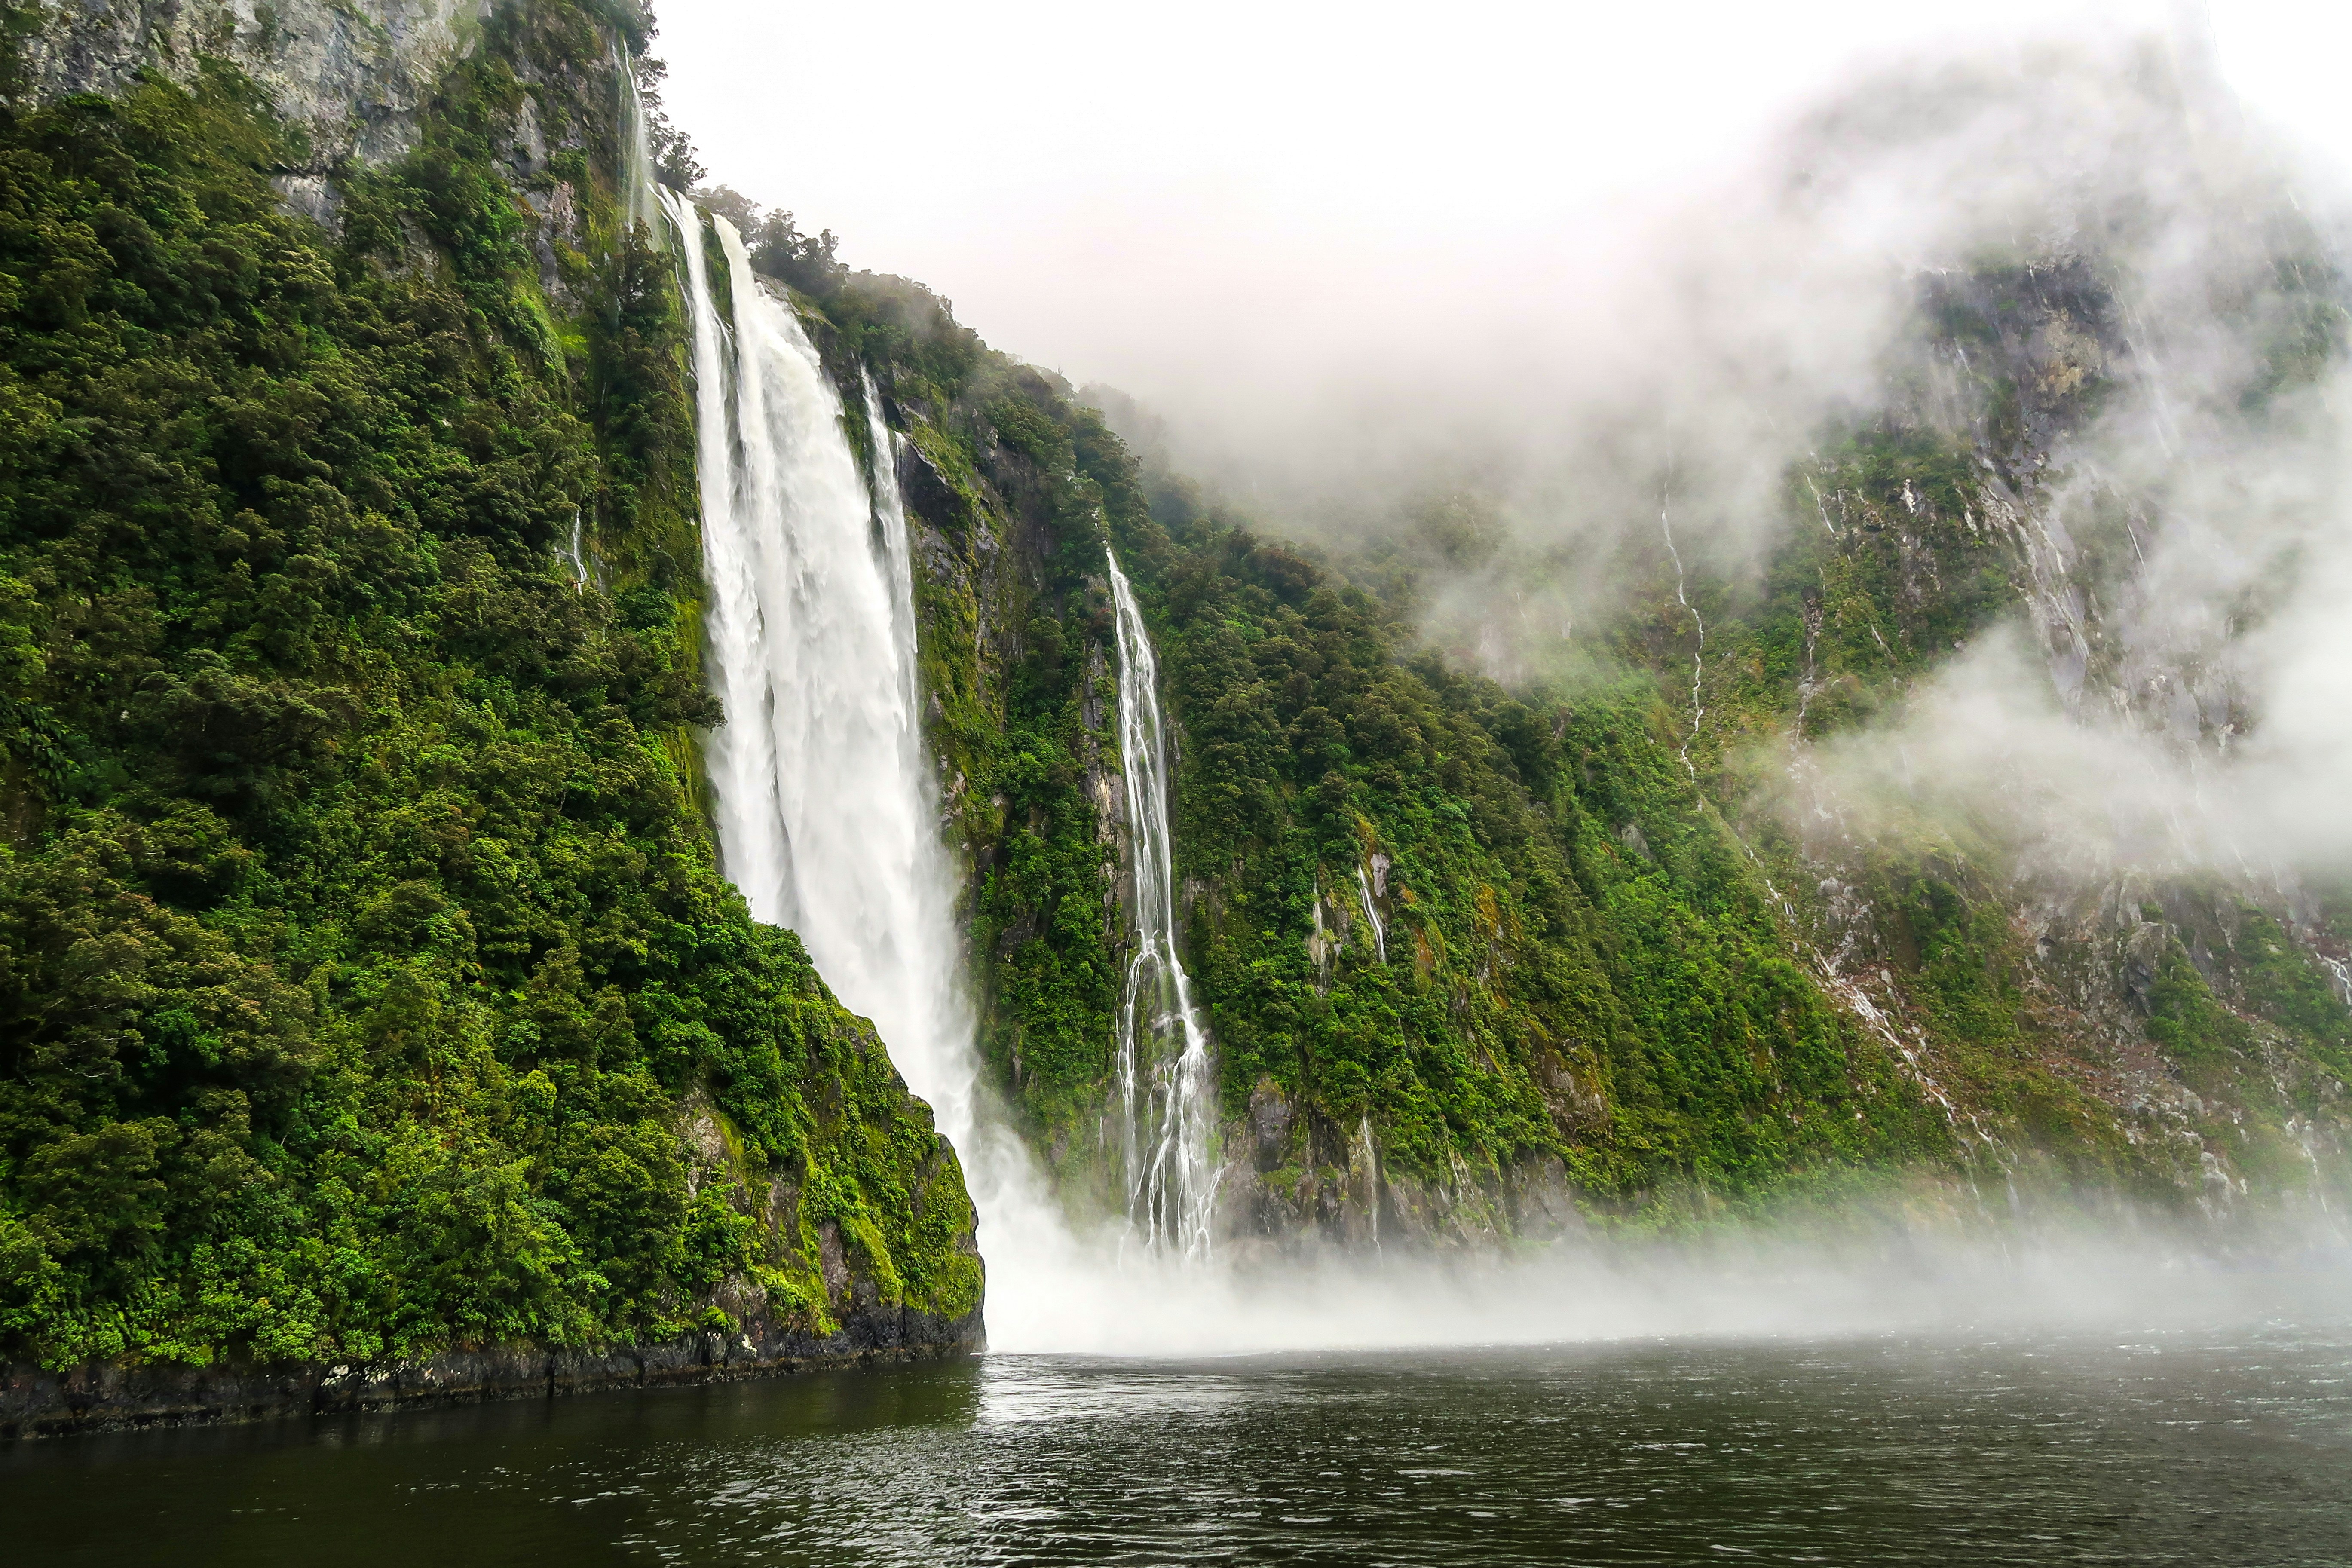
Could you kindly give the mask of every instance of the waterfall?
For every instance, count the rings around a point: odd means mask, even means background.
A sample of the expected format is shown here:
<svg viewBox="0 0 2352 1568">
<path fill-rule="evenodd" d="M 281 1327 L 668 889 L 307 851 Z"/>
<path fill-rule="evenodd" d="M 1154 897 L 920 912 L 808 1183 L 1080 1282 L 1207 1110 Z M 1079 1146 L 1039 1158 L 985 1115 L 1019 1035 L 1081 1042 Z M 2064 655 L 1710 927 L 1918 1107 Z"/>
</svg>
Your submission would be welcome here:
<svg viewBox="0 0 2352 1568">
<path fill-rule="evenodd" d="M 689 286 L 712 665 L 729 721 L 709 744 L 723 868 L 761 921 L 793 927 L 843 1002 L 873 1019 L 911 1078 L 918 1061 L 970 1032 L 952 979 L 960 961 L 948 871 L 919 733 L 904 563 L 876 546 L 876 497 L 845 435 L 844 404 L 794 312 L 759 282 L 731 225 L 714 224 L 730 271 L 732 341 L 712 300 L 698 215 L 676 204 Z"/>
<path fill-rule="evenodd" d="M 890 584 L 894 638 L 910 656 L 904 661 L 905 698 L 908 713 L 919 713 L 921 700 L 918 670 L 912 655 L 917 646 L 912 595 L 912 568 L 904 499 L 897 476 L 897 435 L 887 426 L 871 374 L 861 370 L 864 409 L 871 455 L 875 517 L 887 574 Z"/>
<path fill-rule="evenodd" d="M 572 511 L 567 545 L 558 548 L 557 554 L 573 581 L 576 593 L 584 593 L 591 576 L 584 539 L 582 511 L 576 506 Z"/>
<path fill-rule="evenodd" d="M 1664 542 L 1675 571 L 1677 602 L 1688 615 L 1697 631 L 1691 693 L 1692 720 L 1690 730 L 1682 742 L 1679 756 L 1690 776 L 1696 781 L 1696 770 L 1689 757 L 1689 745 L 1698 738 L 1704 712 L 1702 687 L 1703 683 L 1706 629 L 1700 612 L 1686 597 L 1685 567 L 1672 534 L 1669 513 L 1672 469 L 1669 464 L 1666 488 L 1662 489 L 1660 521 Z"/>
<path fill-rule="evenodd" d="M 667 226 L 663 220 L 667 202 L 655 179 L 647 121 L 633 62 L 625 45 L 615 45 L 615 60 L 625 93 L 625 136 L 622 197 L 625 219 L 631 230 L 643 229 L 649 244 L 657 248 L 667 248 Z"/>
<path fill-rule="evenodd" d="M 1156 661 L 1129 584 L 1112 555 L 1108 563 L 1116 608 L 1119 671 L 1118 710 L 1133 878 L 1132 931 L 1135 943 L 1117 1025 L 1117 1067 L 1123 1113 L 1129 1218 L 1151 1248 L 1203 1259 L 1209 1255 L 1215 1181 L 1208 1150 L 1216 1097 L 1207 1038 L 1176 944 L 1165 735 L 1156 692 Z"/>
<path fill-rule="evenodd" d="M 987 1321 L 994 1342 L 1048 1349 L 1081 1339 L 1097 1308 L 1087 1290 L 1090 1261 L 1068 1235 L 1030 1154 L 982 1091 L 938 795 L 922 735 L 908 521 L 895 471 L 896 443 L 869 380 L 862 390 L 874 467 L 861 466 L 848 437 L 848 411 L 793 310 L 754 277 L 739 234 L 667 191 L 656 193 L 677 233 L 689 316 L 711 679 L 728 718 L 705 744 L 722 868 L 760 921 L 792 927 L 842 1004 L 872 1020 L 908 1086 L 927 1102 L 961 1158 L 990 1268 Z M 726 260 L 731 328 L 718 307 L 705 236 L 714 232 Z"/>
<path fill-rule="evenodd" d="M 1360 864 L 1356 869 L 1356 878 L 1359 886 L 1360 907 L 1372 933 L 1377 953 L 1381 962 L 1385 963 L 1385 930 L 1376 908 L 1371 886 L 1363 867 Z"/>
</svg>

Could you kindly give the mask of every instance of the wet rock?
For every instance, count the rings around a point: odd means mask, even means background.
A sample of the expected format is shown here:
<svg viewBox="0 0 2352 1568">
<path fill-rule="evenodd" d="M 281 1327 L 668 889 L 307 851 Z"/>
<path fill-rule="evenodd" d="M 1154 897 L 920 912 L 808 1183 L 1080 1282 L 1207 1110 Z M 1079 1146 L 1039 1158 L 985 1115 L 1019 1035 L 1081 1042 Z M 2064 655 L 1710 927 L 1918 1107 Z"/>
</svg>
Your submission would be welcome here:
<svg viewBox="0 0 2352 1568">
<path fill-rule="evenodd" d="M 470 49 L 489 8 L 479 0 L 64 0 L 25 42 L 21 59 L 26 98 L 39 103 L 77 93 L 120 94 L 146 69 L 184 84 L 194 80 L 205 56 L 225 58 L 247 73 L 308 148 L 300 174 L 320 174 L 351 162 L 372 164 L 398 157 L 415 146 L 417 119 L 444 70 Z"/>
<path fill-rule="evenodd" d="M 1281 1167 L 1287 1156 L 1294 1114 L 1285 1096 L 1269 1081 L 1263 1079 L 1252 1094 L 1248 1114 L 1255 1167 L 1261 1174 Z"/>
</svg>

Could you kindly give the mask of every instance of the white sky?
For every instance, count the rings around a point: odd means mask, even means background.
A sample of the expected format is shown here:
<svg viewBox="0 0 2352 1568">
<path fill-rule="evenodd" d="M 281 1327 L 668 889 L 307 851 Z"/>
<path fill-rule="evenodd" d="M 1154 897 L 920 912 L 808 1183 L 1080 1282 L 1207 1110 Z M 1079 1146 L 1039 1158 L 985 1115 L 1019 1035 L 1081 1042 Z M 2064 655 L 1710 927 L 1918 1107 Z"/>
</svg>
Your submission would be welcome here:
<svg viewBox="0 0 2352 1568">
<path fill-rule="evenodd" d="M 1202 0 L 1181 7 L 1050 0 L 903 0 L 886 7 L 745 0 L 657 0 L 670 115 L 696 139 L 714 179 L 840 235 L 845 261 L 929 283 L 997 348 L 1150 396 L 1178 396 L 1270 350 L 1299 353 L 1401 303 L 1469 295 L 1491 306 L 1565 285 L 1576 254 L 1664 190 L 1691 190 L 1743 161 L 1774 121 L 1870 56 L 2053 23 L 2148 29 L 2184 11 L 2180 0 L 1908 5 L 1898 0 L 1779 0 L 1779 4 L 1509 4 L 1488 0 L 1422 7 Z M 2225 68 L 2252 108 L 2352 164 L 2352 114 L 2342 80 L 2352 54 L 2352 6 L 2338 0 L 2217 0 L 2206 8 Z"/>
</svg>

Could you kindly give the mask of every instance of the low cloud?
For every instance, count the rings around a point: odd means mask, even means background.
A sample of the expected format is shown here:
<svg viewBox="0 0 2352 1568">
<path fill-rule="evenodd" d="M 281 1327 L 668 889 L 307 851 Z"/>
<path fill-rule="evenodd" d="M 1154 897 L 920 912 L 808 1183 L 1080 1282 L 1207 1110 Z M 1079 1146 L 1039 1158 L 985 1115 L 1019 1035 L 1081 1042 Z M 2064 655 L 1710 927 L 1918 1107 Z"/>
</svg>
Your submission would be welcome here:
<svg viewBox="0 0 2352 1568">
<path fill-rule="evenodd" d="M 1790 527 L 1812 525 L 1788 487 L 1843 429 L 1912 426 L 1981 445 L 1999 382 L 2032 384 L 1983 494 L 2011 539 L 2028 604 L 1924 683 L 1891 719 L 1804 757 L 1797 807 L 1853 832 L 1927 834 L 2099 877 L 2118 868 L 2274 877 L 2352 865 L 2352 501 L 2339 194 L 2250 124 L 2201 52 L 2153 38 L 2057 42 L 1889 67 L 1792 121 L 1759 160 L 1702 196 L 1595 247 L 1554 310 L 1507 309 L 1433 354 L 1411 329 L 1358 364 L 1347 393 L 1272 412 L 1244 399 L 1162 408 L 1170 453 L 1275 524 L 1347 548 L 1386 538 L 1419 566 L 1430 637 L 1508 679 L 1572 672 L 1622 616 L 1651 613 L 1661 581 L 1747 582 Z M 2004 271 L 2062 300 L 2003 345 L 1954 343 L 1937 331 L 1935 302 Z"/>
</svg>

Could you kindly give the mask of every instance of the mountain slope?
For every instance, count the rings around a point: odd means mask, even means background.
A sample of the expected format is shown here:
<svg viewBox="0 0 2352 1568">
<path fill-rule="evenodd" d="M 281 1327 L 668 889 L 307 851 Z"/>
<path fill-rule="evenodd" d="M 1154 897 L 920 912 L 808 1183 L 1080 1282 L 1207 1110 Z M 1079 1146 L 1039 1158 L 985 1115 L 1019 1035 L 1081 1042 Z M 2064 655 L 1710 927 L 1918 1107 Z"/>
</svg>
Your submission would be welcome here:
<svg viewBox="0 0 2352 1568">
<path fill-rule="evenodd" d="M 217 58 L 100 97 L 19 100 L 2 124 L 0 648 L 0 1352 L 45 1363 L 395 1363 L 456 1351 L 531 1345 L 596 1352 L 696 1336 L 677 1368 L 970 1344 L 977 1334 L 981 1274 L 958 1164 L 866 1026 L 836 1005 L 790 933 L 754 925 L 720 877 L 695 801 L 693 727 L 717 717 L 700 682 L 689 436 L 667 265 L 622 233 L 614 195 L 624 141 L 613 35 L 593 9 L 547 0 L 499 11 L 417 114 L 408 151 L 332 164 L 331 230 L 289 212 L 272 178 L 307 166 L 307 139 L 236 66 Z"/>
<path fill-rule="evenodd" d="M 432 6 L 287 6 L 283 47 L 194 5 L 19 19 L 0 181 L 0 1355 L 59 1367 L 293 1366 L 311 1399 L 335 1363 L 423 1366 L 543 1388 L 600 1362 L 620 1378 L 974 1343 L 982 1277 L 955 1153 L 788 932 L 754 924 L 715 864 L 698 742 L 722 714 L 705 682 L 692 443 L 673 258 L 626 230 L 624 47 L 646 42 L 634 12 L 524 0 L 482 19 Z M 984 345 L 921 286 L 845 269 L 825 237 L 708 191 L 800 310 L 849 407 L 870 373 L 902 447 L 928 719 L 992 1082 L 1083 1217 L 1121 1217 L 1115 1015 L 1133 941 L 1108 549 L 1137 584 L 1173 724 L 1178 914 L 1219 1069 L 1220 1247 L 1232 1257 L 1339 1246 L 1504 1247 L 1586 1227 L 1671 1227 L 1797 1206 L 1832 1225 L 1919 1210 L 1973 1223 L 2058 1195 L 2204 1217 L 2222 1237 L 2347 1195 L 2343 899 L 2179 875 L 2036 876 L 1997 835 L 1922 812 L 1890 829 L 1830 784 L 1832 748 L 1920 702 L 1958 645 L 2021 625 L 2053 684 L 2161 710 L 2097 608 L 2129 531 L 2050 542 L 2065 444 L 2116 390 L 2130 346 L 2095 257 L 1983 268 L 1922 298 L 1922 332 L 1971 367 L 1956 422 L 1900 386 L 1790 474 L 1767 550 L 1743 563 L 1629 527 L 1606 574 L 1625 602 L 1563 673 L 1489 679 L 1433 606 L 1465 577 L 1549 568 L 1501 550 L 1473 506 L 1324 553 L 1278 544 L 1129 447 L 1071 388 Z M 2270 394 L 2309 384 L 2341 346 L 2324 289 L 2273 323 Z M 2200 687 L 2190 730 L 2251 719 Z M 8 1408 L 71 1400 L 53 1376 Z"/>
<path fill-rule="evenodd" d="M 1265 541 L 1166 472 L 1145 472 L 1094 412 L 1045 378 L 982 350 L 921 291 L 775 255 L 882 376 L 921 457 L 907 479 L 928 531 L 925 643 L 946 791 L 971 856 L 974 959 L 987 990 L 990 1061 L 1072 1194 L 1117 1212 L 1113 1016 L 1129 939 L 1109 605 L 1097 538 L 1113 542 L 1144 595 L 1179 739 L 1177 845 L 1191 965 L 1211 1010 L 1223 1088 L 1221 1205 L 1229 1243 L 1537 1237 L 1591 1221 L 1676 1224 L 1730 1204 L 1844 1203 L 1859 1216 L 1895 1205 L 1992 1221 L 1983 1190 L 2182 1214 L 2224 1236 L 2316 1218 L 2344 1196 L 2348 1012 L 2326 964 L 2345 941 L 2322 896 L 2166 877 L 2015 876 L 2011 846 L 1956 840 L 1934 819 L 1873 833 L 1811 794 L 1820 745 L 1904 710 L 1955 649 L 2014 621 L 2074 647 L 2053 605 L 2046 513 L 2072 439 L 2116 396 L 2128 349 L 2101 264 L 2080 257 L 1945 280 L 1921 297 L 1919 331 L 1973 381 L 1941 396 L 1982 414 L 1953 425 L 1897 383 L 1885 415 L 1848 427 L 1790 480 L 1769 552 L 1747 567 L 1632 531 L 1616 563 L 1630 605 L 1569 676 L 1503 688 L 1421 644 L 1421 593 L 1461 573 L 1478 528 L 1314 558 Z M 2326 294 L 2248 305 L 2247 331 L 2274 331 L 2271 393 L 2307 384 L 2333 361 Z M 2128 546 L 2084 532 L 2077 572 L 2095 618 L 2095 553 Z"/>
</svg>

